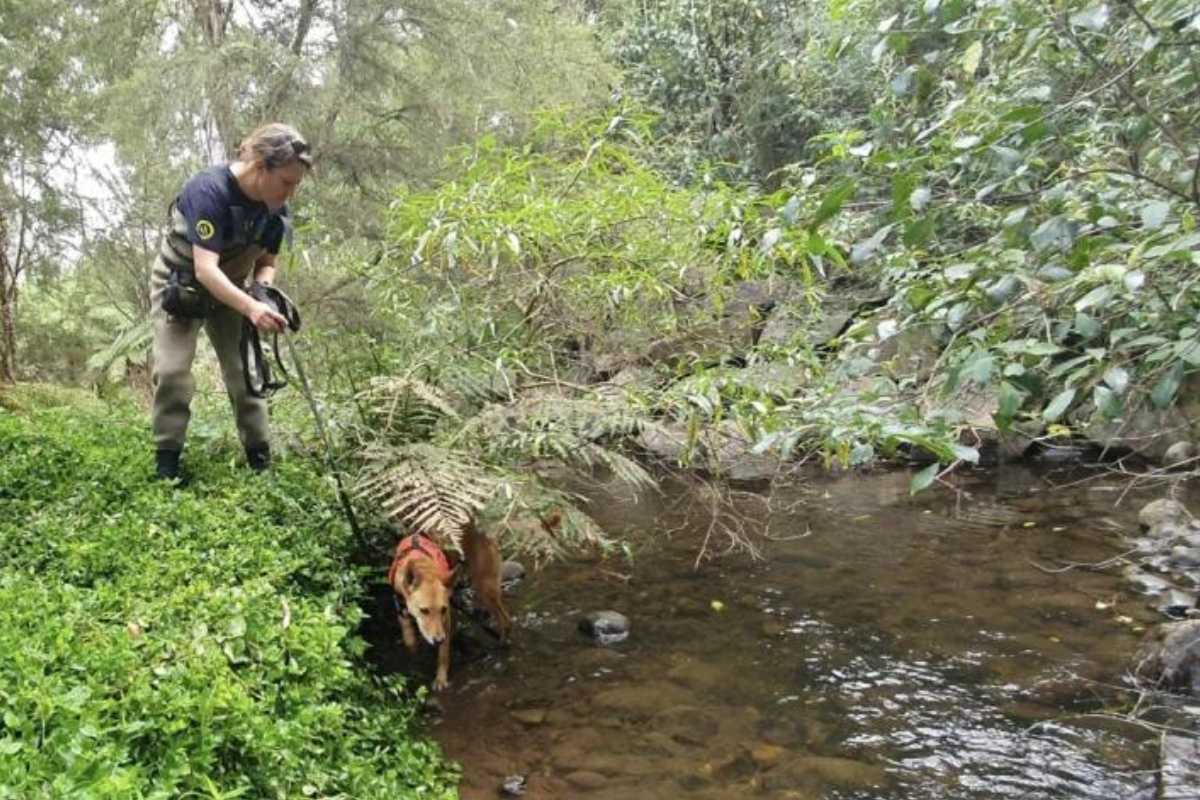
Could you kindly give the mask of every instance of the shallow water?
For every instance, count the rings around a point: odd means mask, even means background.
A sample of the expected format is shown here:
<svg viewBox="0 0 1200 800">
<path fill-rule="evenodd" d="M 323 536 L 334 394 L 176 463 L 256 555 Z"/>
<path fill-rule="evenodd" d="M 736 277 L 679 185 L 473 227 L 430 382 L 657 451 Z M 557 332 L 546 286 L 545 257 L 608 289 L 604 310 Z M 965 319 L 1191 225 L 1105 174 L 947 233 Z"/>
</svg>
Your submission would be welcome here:
<svg viewBox="0 0 1200 800">
<path fill-rule="evenodd" d="M 910 498 L 903 472 L 816 480 L 799 488 L 744 502 L 753 529 L 768 536 L 763 562 L 733 554 L 693 567 L 707 520 L 654 498 L 601 497 L 593 510 L 606 529 L 632 537 L 635 558 L 554 564 L 527 577 L 507 599 L 518 625 L 512 649 L 456 662 L 432 730 L 449 756 L 462 764 L 464 800 L 495 798 L 506 775 L 524 774 L 526 798 L 810 798 L 958 800 L 993 798 L 1132 798 L 1153 785 L 1156 741 L 1150 733 L 1107 716 L 1128 700 L 1123 681 L 1145 625 L 1156 616 L 1113 569 L 1062 568 L 1102 562 L 1126 550 L 1122 536 L 1136 531 L 1136 510 L 1155 495 L 1122 497 L 1123 486 L 1092 481 L 1060 489 L 1065 477 L 1006 468 L 960 476 L 956 490 L 940 487 Z M 597 647 L 576 631 L 581 614 L 598 609 L 618 610 L 633 621 L 628 641 Z M 466 638 L 487 641 L 477 628 L 465 627 Z"/>
</svg>

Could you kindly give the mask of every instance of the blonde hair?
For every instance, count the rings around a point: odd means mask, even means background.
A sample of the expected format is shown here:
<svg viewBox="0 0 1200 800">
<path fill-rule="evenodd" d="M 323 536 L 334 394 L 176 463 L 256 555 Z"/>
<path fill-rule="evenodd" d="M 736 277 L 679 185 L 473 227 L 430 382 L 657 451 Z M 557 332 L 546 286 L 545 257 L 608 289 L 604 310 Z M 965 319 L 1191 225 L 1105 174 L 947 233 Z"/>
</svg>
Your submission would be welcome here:
<svg viewBox="0 0 1200 800">
<path fill-rule="evenodd" d="M 297 160 L 310 169 L 313 164 L 311 150 L 307 142 L 295 128 L 282 123 L 266 123 L 258 127 L 243 140 L 238 148 L 238 159 L 242 161 L 259 161 L 269 169 L 281 168 Z"/>
</svg>

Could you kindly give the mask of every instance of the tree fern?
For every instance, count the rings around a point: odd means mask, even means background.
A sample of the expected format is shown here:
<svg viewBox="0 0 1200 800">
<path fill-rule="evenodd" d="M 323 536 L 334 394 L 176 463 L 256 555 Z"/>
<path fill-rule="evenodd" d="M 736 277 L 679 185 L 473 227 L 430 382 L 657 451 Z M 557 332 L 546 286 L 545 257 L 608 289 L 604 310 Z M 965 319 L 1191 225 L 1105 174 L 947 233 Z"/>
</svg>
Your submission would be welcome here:
<svg viewBox="0 0 1200 800">
<path fill-rule="evenodd" d="M 356 397 L 371 430 L 364 432 L 369 441 L 399 443 L 426 440 L 430 438 L 443 418 L 458 419 L 459 415 L 451 400 L 437 388 L 421 381 L 405 377 L 390 376 L 373 378 L 366 389 L 362 390 Z"/>
<path fill-rule="evenodd" d="M 450 546 L 458 547 L 462 530 L 473 521 L 476 515 L 496 494 L 499 482 L 484 466 L 465 454 L 443 449 L 427 443 L 414 443 L 396 447 L 377 445 L 364 452 L 366 467 L 356 486 L 359 496 L 378 504 L 392 519 L 413 530 L 427 534 Z"/>
<path fill-rule="evenodd" d="M 550 459 L 588 471 L 600 467 L 608 469 L 621 480 L 637 487 L 652 487 L 655 481 L 638 463 L 606 443 L 623 440 L 635 434 L 641 429 L 642 419 L 626 405 L 615 399 L 598 395 L 582 398 L 570 398 L 554 395 L 544 395 L 520 399 L 514 403 L 490 406 L 467 422 L 458 436 L 475 441 L 488 460 L 504 462 L 516 459 L 531 461 Z"/>
<path fill-rule="evenodd" d="M 511 396 L 516 380 L 512 373 L 501 365 L 478 358 L 474 358 L 467 361 L 451 363 L 443 369 L 433 378 L 433 382 L 443 391 L 455 397 L 461 398 L 476 408 Z"/>
</svg>

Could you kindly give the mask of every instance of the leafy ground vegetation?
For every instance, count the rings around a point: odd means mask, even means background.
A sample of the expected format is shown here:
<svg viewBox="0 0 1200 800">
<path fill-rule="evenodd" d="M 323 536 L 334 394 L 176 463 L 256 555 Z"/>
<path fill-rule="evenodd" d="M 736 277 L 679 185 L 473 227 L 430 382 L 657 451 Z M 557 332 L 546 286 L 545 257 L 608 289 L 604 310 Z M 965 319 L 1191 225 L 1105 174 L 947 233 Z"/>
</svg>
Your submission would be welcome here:
<svg viewBox="0 0 1200 800">
<path fill-rule="evenodd" d="M 356 637 L 361 577 L 345 558 L 353 544 L 327 484 L 297 460 L 261 480 L 216 452 L 195 465 L 194 484 L 184 489 L 147 481 L 144 417 L 130 406 L 106 404 L 58 391 L 28 387 L 3 393 L 0 426 L 0 622 L 0 796 L 7 798 L 349 798 L 453 797 L 454 770 L 443 762 L 436 747 L 413 732 L 413 699 L 396 679 L 376 679 L 362 662 L 363 642 Z"/>
</svg>

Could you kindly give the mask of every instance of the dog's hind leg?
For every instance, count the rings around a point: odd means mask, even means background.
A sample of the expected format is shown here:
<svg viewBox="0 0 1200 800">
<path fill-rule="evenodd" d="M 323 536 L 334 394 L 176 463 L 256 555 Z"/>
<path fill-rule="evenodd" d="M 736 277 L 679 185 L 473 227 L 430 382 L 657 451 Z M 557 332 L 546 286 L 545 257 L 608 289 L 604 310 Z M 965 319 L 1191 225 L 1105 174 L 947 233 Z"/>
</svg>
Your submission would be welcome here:
<svg viewBox="0 0 1200 800">
<path fill-rule="evenodd" d="M 490 613 L 496 626 L 501 643 L 508 644 L 511 632 L 511 620 L 503 604 L 500 583 L 500 567 L 501 561 L 498 546 L 495 540 L 478 531 L 471 525 L 464 532 L 462 540 L 463 553 L 470 569 L 472 586 L 478 599 Z"/>
</svg>

